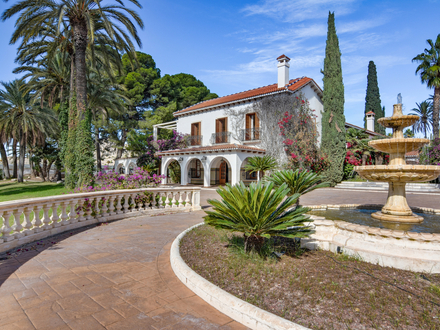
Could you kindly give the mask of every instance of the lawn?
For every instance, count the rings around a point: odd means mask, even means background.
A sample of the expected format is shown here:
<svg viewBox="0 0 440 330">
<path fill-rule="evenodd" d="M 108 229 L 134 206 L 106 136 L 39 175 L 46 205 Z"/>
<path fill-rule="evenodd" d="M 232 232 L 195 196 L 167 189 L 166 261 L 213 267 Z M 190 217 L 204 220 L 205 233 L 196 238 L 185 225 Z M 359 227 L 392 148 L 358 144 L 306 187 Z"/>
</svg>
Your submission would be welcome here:
<svg viewBox="0 0 440 330">
<path fill-rule="evenodd" d="M 70 191 L 61 184 L 46 182 L 33 182 L 19 183 L 8 181 L 0 181 L 0 202 L 23 199 L 52 196 L 55 195 L 61 195 Z"/>
</svg>

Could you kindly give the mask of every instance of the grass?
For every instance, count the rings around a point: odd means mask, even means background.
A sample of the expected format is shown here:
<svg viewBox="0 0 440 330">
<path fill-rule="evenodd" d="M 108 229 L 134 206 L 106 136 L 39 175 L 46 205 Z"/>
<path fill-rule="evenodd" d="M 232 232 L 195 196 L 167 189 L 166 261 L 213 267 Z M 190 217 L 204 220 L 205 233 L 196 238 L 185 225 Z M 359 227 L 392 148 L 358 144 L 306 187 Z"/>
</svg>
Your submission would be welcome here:
<svg viewBox="0 0 440 330">
<path fill-rule="evenodd" d="M 357 256 L 350 256 L 323 251 L 308 251 L 300 248 L 294 240 L 279 238 L 268 240 L 261 255 L 244 253 L 243 236 L 238 233 L 231 234 L 205 225 L 198 227 L 187 234 L 181 241 L 180 250 L 183 259 L 197 273 L 216 285 L 241 299 L 301 325 L 315 329 L 440 329 L 440 274 L 422 274 L 380 266 L 364 262 Z M 279 257 L 272 256 L 274 252 L 285 252 Z"/>
<path fill-rule="evenodd" d="M 33 182 L 19 183 L 8 181 L 0 181 L 0 202 L 10 201 L 15 200 L 59 195 L 70 192 L 65 188 L 63 184 L 59 184 L 48 182 Z"/>
</svg>

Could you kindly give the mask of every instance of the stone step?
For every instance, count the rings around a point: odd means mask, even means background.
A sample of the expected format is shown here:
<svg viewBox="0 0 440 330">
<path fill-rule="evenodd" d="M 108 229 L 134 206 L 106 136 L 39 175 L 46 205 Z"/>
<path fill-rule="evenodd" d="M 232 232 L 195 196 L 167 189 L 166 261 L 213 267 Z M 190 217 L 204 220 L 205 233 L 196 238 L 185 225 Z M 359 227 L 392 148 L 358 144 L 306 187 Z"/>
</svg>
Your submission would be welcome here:
<svg viewBox="0 0 440 330">
<path fill-rule="evenodd" d="M 384 182 L 362 182 L 344 181 L 334 187 L 340 189 L 350 189 L 371 190 L 388 190 L 388 183 Z M 440 184 L 422 183 L 408 183 L 406 186 L 406 191 L 411 192 L 429 192 L 440 193 Z"/>
</svg>

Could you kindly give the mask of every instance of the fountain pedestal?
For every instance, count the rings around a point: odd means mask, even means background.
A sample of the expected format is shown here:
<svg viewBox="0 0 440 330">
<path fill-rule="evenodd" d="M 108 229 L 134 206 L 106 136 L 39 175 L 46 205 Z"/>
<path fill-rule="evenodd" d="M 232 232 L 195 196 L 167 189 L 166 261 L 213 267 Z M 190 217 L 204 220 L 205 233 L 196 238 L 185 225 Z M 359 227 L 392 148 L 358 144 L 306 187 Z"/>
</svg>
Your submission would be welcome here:
<svg viewBox="0 0 440 330">
<path fill-rule="evenodd" d="M 422 146 L 429 143 L 429 139 L 411 138 L 404 138 L 403 133 L 403 129 L 414 124 L 419 118 L 419 116 L 413 115 L 403 115 L 402 110 L 402 104 L 394 104 L 393 116 L 379 119 L 378 122 L 383 126 L 388 127 L 393 129 L 393 137 L 389 139 L 373 140 L 369 142 L 370 146 L 380 151 L 385 152 L 390 154 L 390 165 L 356 166 L 355 169 L 361 177 L 371 181 L 375 181 L 388 182 L 389 186 L 387 202 L 380 212 L 373 213 L 372 217 L 382 221 L 386 221 L 410 223 L 418 223 L 423 221 L 423 217 L 414 214 L 408 205 L 406 197 L 405 186 L 407 182 L 424 182 L 433 180 L 440 175 L 440 166 L 430 165 L 407 165 L 405 159 L 405 153 L 418 149 Z"/>
</svg>

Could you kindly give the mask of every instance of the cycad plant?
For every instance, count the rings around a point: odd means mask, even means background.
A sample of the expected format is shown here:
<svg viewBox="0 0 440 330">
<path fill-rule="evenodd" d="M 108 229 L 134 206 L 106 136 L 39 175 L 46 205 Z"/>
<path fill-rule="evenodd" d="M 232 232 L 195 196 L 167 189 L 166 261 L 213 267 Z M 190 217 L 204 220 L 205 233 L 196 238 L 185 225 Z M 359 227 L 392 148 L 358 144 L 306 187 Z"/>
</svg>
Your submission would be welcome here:
<svg viewBox="0 0 440 330">
<path fill-rule="evenodd" d="M 303 207 L 295 207 L 296 202 L 301 194 L 295 194 L 288 196 L 289 192 L 289 187 L 285 184 L 275 188 L 273 183 L 265 183 L 261 181 L 257 183 L 251 183 L 249 187 L 246 187 L 243 182 L 233 186 L 228 184 L 224 187 L 220 187 L 217 191 L 223 200 L 207 200 L 213 207 L 213 211 L 206 211 L 205 223 L 214 227 L 244 234 L 245 242 L 245 251 L 249 252 L 253 250 L 260 253 L 264 243 L 264 239 L 273 236 L 278 236 L 291 238 L 298 237 L 307 237 L 312 231 L 310 226 L 305 225 L 305 222 L 310 222 L 309 217 L 305 213 L 310 209 Z"/>
<path fill-rule="evenodd" d="M 260 178 L 260 173 L 261 171 L 263 175 L 265 170 L 266 171 L 274 169 L 278 166 L 277 161 L 273 157 L 269 155 L 266 155 L 262 157 L 257 156 L 248 158 L 247 163 L 245 167 L 245 170 L 251 172 L 249 173 L 257 172 L 257 179 L 259 182 Z"/>
<path fill-rule="evenodd" d="M 296 170 L 284 170 L 273 173 L 271 176 L 265 177 L 264 181 L 271 183 L 277 188 L 286 185 L 288 189 L 287 195 L 290 196 L 298 195 L 297 204 L 299 204 L 299 196 L 307 193 L 312 191 L 316 189 L 330 186 L 330 182 L 322 182 L 323 178 L 319 175 L 315 173 L 311 172 L 302 171 L 298 169 Z"/>
</svg>

